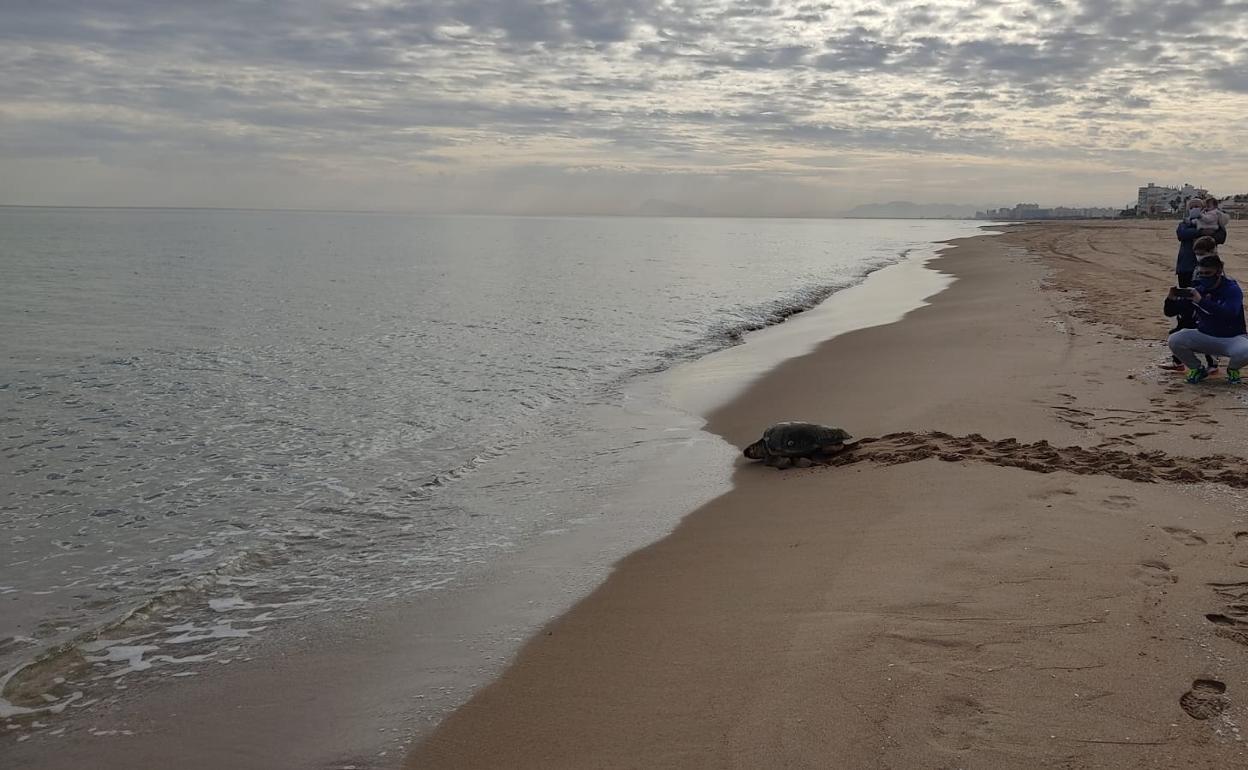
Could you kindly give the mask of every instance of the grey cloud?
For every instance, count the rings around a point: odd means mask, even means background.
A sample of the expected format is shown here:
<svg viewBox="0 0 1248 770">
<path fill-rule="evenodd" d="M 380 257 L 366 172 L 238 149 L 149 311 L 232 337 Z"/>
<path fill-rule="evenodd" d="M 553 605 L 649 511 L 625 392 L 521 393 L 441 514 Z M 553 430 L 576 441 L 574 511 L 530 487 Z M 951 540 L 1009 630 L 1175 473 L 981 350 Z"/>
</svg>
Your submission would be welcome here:
<svg viewBox="0 0 1248 770">
<path fill-rule="evenodd" d="M 749 17 L 763 17 L 783 14 L 783 10 L 774 8 L 773 0 L 737 0 L 731 2 L 718 13 L 719 17 L 727 19 Z"/>
<path fill-rule="evenodd" d="M 1238 66 L 1223 68 L 1217 70 L 1212 73 L 1213 80 L 1222 88 L 1229 91 L 1248 94 L 1248 61 Z"/>
<path fill-rule="evenodd" d="M 946 71 L 961 77 L 982 75 L 992 77 L 1007 75 L 1014 81 L 1029 81 L 1046 79 L 1057 73 L 1082 72 L 1087 63 L 1069 57 L 1055 56 L 1040 43 L 1011 43 L 988 39 L 966 41 L 953 47 L 945 64 Z"/>
<path fill-rule="evenodd" d="M 1171 37 L 1193 33 L 1210 32 L 1224 26 L 1224 22 L 1248 10 L 1248 4 L 1240 0 L 1078 0 L 1071 27 L 1095 31 L 1100 34 L 1126 39 L 1131 38 Z"/>
<path fill-rule="evenodd" d="M 0 8 L 0 40 L 103 44 L 124 51 L 153 50 L 188 50 L 202 56 L 230 56 L 262 61 L 314 62 L 327 67 L 381 67 L 394 65 L 397 55 L 409 46 L 445 44 L 436 32 L 440 25 L 463 24 L 482 34 L 497 33 L 511 43 L 561 45 L 583 42 L 606 43 L 628 40 L 638 20 L 654 13 L 652 0 L 567 0 L 553 4 L 539 0 L 423 0 L 396 5 L 343 7 L 327 0 L 277 0 L 270 2 L 227 0 L 212 3 L 105 0 L 88 4 L 48 1 L 17 10 Z"/>
<path fill-rule="evenodd" d="M 731 54 L 722 54 L 705 59 L 708 63 L 742 69 L 788 69 L 803 62 L 811 50 L 804 46 L 782 46 L 780 47 L 758 47 Z"/>
<path fill-rule="evenodd" d="M 935 23 L 940 19 L 939 15 L 932 6 L 924 4 L 915 7 L 906 11 L 903 16 L 906 26 L 912 29 L 918 27 L 923 27 L 931 25 Z"/>
<path fill-rule="evenodd" d="M 841 4 L 758 0 L 428 0 L 380 5 L 347 5 L 329 0 L 224 0 L 217 2 L 122 0 L 19 2 L 0 0 L 0 111 L 0 157 L 34 153 L 121 158 L 136 146 L 257 158 L 336 153 L 356 163 L 420 160 L 444 164 L 445 142 L 505 143 L 512 139 L 576 140 L 579 153 L 644 163 L 764 163 L 773 149 L 817 146 L 829 153 L 885 150 L 992 156 L 1022 129 L 1062 132 L 1066 157 L 1081 157 L 1095 141 L 1143 142 L 1127 129 L 1177 94 L 1213 89 L 1224 116 L 1244 116 L 1248 49 L 1248 1 L 1071 0 L 1065 3 L 994 0 L 883 2 L 850 14 Z"/>
<path fill-rule="evenodd" d="M 884 69 L 891 56 L 898 50 L 895 46 L 881 42 L 873 38 L 872 33 L 863 27 L 855 27 L 825 41 L 827 52 L 816 57 L 815 66 L 823 70 L 837 71 L 854 70 Z"/>
<path fill-rule="evenodd" d="M 805 145 L 853 146 L 902 151 L 932 151 L 965 153 L 975 155 L 992 151 L 999 145 L 999 139 L 992 129 L 972 129 L 952 135 L 923 127 L 892 127 L 813 125 L 793 125 L 773 130 L 773 134 L 801 142 Z"/>
</svg>

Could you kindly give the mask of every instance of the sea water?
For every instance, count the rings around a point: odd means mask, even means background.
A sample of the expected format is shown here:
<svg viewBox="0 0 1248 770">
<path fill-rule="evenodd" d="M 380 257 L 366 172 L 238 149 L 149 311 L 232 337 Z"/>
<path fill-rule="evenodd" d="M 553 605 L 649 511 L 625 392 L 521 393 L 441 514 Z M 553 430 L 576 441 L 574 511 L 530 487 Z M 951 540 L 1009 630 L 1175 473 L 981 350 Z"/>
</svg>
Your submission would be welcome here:
<svg viewBox="0 0 1248 770">
<path fill-rule="evenodd" d="M 249 642 L 309 616 L 332 617 L 381 599 L 448 589 L 507 554 L 624 509 L 601 504 L 637 481 L 621 466 L 686 445 L 698 421 L 631 402 L 647 376 L 738 342 L 745 332 L 774 324 L 939 241 L 975 233 L 974 222 L 926 221 L 447 217 L 355 213 L 0 208 L 0 473 L 0 687 L 0 719 L 45 719 L 101 701 L 100 690 L 158 670 L 173 678 L 211 672 L 201 664 L 247 654 Z"/>
</svg>

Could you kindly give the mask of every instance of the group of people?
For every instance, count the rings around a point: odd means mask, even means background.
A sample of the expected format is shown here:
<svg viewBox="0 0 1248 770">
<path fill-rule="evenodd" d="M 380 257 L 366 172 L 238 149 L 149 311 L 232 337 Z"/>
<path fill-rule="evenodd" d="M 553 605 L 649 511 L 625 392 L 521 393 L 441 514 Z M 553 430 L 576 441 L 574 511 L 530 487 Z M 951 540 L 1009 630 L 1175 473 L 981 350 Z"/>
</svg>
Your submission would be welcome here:
<svg viewBox="0 0 1248 770">
<path fill-rule="evenodd" d="M 1218 199 L 1194 197 L 1188 202 L 1185 215 L 1175 230 L 1180 246 L 1176 262 L 1176 285 L 1169 290 L 1164 306 L 1165 316 L 1177 319 L 1168 339 L 1174 363 L 1165 367 L 1184 371 L 1187 383 L 1199 383 L 1218 371 L 1218 357 L 1228 357 L 1225 380 L 1233 385 L 1242 383 L 1241 367 L 1248 363 L 1248 331 L 1245 324 L 1243 293 L 1236 281 L 1225 274 L 1224 264 L 1218 253 L 1218 247 L 1226 242 L 1229 217 L 1221 211 Z"/>
</svg>

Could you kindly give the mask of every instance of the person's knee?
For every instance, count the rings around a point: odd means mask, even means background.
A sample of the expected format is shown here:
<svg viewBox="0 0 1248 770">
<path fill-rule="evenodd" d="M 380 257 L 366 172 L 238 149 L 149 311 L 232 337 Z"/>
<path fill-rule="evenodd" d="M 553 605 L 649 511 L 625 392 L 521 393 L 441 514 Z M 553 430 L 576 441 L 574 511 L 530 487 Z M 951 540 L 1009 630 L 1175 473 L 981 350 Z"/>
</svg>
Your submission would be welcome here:
<svg viewBox="0 0 1248 770">
<path fill-rule="evenodd" d="M 1169 339 L 1171 347 L 1179 347 L 1199 353 L 1221 354 L 1223 346 L 1215 339 L 1209 337 L 1195 329 L 1184 329 L 1172 334 Z"/>
<path fill-rule="evenodd" d="M 1248 339 L 1233 346 L 1228 356 L 1231 360 L 1231 364 L 1232 368 L 1239 368 L 1248 362 Z"/>
</svg>

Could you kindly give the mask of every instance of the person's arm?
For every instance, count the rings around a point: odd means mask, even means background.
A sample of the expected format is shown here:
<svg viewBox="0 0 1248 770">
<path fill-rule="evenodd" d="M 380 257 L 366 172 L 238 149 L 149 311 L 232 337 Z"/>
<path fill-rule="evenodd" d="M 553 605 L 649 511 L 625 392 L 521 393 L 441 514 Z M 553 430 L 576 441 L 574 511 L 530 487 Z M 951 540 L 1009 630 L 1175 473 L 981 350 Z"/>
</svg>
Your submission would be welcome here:
<svg viewBox="0 0 1248 770">
<path fill-rule="evenodd" d="M 1201 297 L 1197 306 L 1215 318 L 1229 320 L 1241 315 L 1243 311 L 1243 297 L 1242 290 L 1237 286 L 1227 286 L 1215 295 L 1206 294 Z"/>
<path fill-rule="evenodd" d="M 1197 236 L 1198 232 L 1196 225 L 1191 222 L 1191 220 L 1183 219 L 1176 228 L 1176 236 L 1179 241 L 1191 241 Z"/>
</svg>

